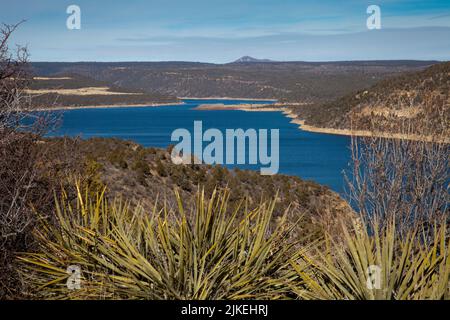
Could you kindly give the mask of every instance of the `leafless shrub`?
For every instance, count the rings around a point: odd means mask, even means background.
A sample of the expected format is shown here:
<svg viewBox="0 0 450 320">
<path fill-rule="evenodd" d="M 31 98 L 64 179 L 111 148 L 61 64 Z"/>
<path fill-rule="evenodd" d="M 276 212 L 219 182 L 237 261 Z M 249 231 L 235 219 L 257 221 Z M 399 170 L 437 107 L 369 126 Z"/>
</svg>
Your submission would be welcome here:
<svg viewBox="0 0 450 320">
<path fill-rule="evenodd" d="M 449 162 L 450 146 L 446 140 L 449 136 L 449 104 L 444 104 L 440 106 L 434 106 L 432 113 L 426 111 L 432 109 L 426 105 L 422 115 L 416 119 L 405 121 L 396 129 L 396 133 L 401 133 L 401 138 L 379 138 L 381 132 L 386 132 L 378 123 L 372 122 L 371 126 L 372 137 L 353 137 L 351 146 L 353 169 L 347 174 L 348 194 L 353 204 L 368 223 L 376 219 L 380 221 L 388 221 L 391 217 L 395 218 L 400 232 L 417 225 L 425 230 L 432 230 L 435 222 L 444 219 L 449 219 L 450 213 L 449 208 L 450 198 L 449 193 L 450 171 Z"/>
<path fill-rule="evenodd" d="M 30 97 L 23 92 L 28 85 L 30 81 L 30 75 L 28 63 L 28 52 L 27 48 L 18 46 L 13 54 L 8 44 L 11 36 L 19 24 L 15 25 L 6 25 L 4 23 L 0 29 L 0 130 L 3 134 L 12 128 L 17 128 L 21 125 L 21 121 L 24 114 L 23 112 L 30 104 Z"/>
<path fill-rule="evenodd" d="M 19 25 L 0 25 L 0 298 L 12 298 L 23 293 L 24 285 L 18 276 L 15 265 L 15 252 L 29 249 L 32 244 L 29 233 L 34 222 L 32 207 L 36 205 L 41 207 L 49 202 L 48 196 L 53 196 L 45 181 L 39 178 L 36 164 L 39 158 L 38 150 L 36 146 L 42 133 L 48 128 L 49 120 L 44 113 L 31 113 L 31 97 L 25 93 L 32 78 L 28 61 L 28 50 L 24 47 L 18 46 L 15 50 L 11 50 L 8 44 L 12 34 Z M 26 117 L 35 117 L 24 121 Z"/>
</svg>

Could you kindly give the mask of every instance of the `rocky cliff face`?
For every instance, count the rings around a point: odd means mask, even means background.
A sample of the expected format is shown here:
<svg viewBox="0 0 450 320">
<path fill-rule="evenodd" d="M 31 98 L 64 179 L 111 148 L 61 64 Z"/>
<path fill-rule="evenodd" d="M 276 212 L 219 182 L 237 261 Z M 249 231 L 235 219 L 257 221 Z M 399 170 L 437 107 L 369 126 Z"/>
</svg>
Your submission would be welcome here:
<svg viewBox="0 0 450 320">
<path fill-rule="evenodd" d="M 297 110 L 300 117 L 305 119 L 307 124 L 319 127 L 326 128 L 364 130 L 377 130 L 396 133 L 407 126 L 414 134 L 424 134 L 423 130 L 431 130 L 442 133 L 449 130 L 450 100 L 450 61 L 432 66 L 421 72 L 409 73 L 382 81 L 371 88 L 354 93 L 334 101 L 320 105 L 307 107 Z"/>
</svg>

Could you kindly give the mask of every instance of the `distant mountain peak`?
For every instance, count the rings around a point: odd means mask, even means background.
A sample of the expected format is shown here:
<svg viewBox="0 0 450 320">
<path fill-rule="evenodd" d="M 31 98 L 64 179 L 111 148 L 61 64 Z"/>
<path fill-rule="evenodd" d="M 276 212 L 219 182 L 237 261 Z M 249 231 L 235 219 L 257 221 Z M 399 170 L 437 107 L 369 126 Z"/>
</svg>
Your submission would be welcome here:
<svg viewBox="0 0 450 320">
<path fill-rule="evenodd" d="M 264 62 L 273 62 L 272 60 L 266 59 L 259 59 L 249 56 L 244 56 L 233 62 L 236 63 L 247 63 Z"/>
</svg>

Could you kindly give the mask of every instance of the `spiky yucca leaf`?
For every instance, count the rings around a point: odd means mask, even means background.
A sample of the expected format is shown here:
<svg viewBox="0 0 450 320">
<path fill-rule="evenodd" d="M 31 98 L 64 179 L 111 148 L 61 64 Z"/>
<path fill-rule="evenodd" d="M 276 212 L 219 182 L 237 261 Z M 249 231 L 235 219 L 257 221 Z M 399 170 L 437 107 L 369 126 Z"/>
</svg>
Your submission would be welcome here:
<svg viewBox="0 0 450 320">
<path fill-rule="evenodd" d="M 344 225 L 344 243 L 332 243 L 325 253 L 317 252 L 313 255 L 305 258 L 310 263 L 308 267 L 302 269 L 296 261 L 290 261 L 300 278 L 307 285 L 294 288 L 300 298 L 311 299 L 374 299 L 378 300 L 389 299 L 407 300 L 412 299 L 449 299 L 449 279 L 450 267 L 449 248 L 450 244 L 445 223 L 435 229 L 435 233 L 433 239 L 427 243 L 418 236 L 416 231 L 411 231 L 403 236 L 396 232 L 394 219 L 383 229 L 375 222 L 373 235 L 368 233 L 367 229 L 355 222 L 352 232 Z"/>
<path fill-rule="evenodd" d="M 152 213 L 147 213 L 137 208 L 133 210 L 118 201 L 111 203 L 105 200 L 104 191 L 93 199 L 89 198 L 89 192 L 83 193 L 78 187 L 78 198 L 73 208 L 65 198 L 57 202 L 57 227 L 44 219 L 35 234 L 41 248 L 37 253 L 24 254 L 19 257 L 24 266 L 24 273 L 34 285 L 37 297 L 54 298 L 78 298 L 83 299 L 98 298 L 153 299 L 245 299 L 250 298 L 269 299 L 286 298 L 290 292 L 287 283 L 293 277 L 288 260 L 296 257 L 293 250 L 294 243 L 286 241 L 288 230 L 284 217 L 273 231 L 270 223 L 275 202 L 262 204 L 249 211 L 240 207 L 231 210 L 227 208 L 228 192 L 214 192 L 210 199 L 206 199 L 203 192 L 198 192 L 195 208 L 192 212 L 186 212 L 180 197 L 177 193 L 178 211 L 173 213 L 166 206 L 156 207 Z M 69 290 L 66 285 L 69 274 L 65 271 L 69 265 L 79 265 L 82 272 L 81 290 Z"/>
</svg>

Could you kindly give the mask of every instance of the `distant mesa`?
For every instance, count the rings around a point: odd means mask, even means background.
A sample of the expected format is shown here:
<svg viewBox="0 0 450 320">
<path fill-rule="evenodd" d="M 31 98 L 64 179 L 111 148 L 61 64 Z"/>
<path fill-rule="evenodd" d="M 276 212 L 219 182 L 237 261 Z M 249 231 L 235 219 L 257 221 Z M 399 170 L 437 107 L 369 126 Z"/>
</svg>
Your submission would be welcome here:
<svg viewBox="0 0 450 320">
<path fill-rule="evenodd" d="M 274 61 L 267 59 L 260 59 L 254 58 L 250 56 L 243 56 L 232 63 L 253 63 L 270 62 L 274 62 Z"/>
</svg>

